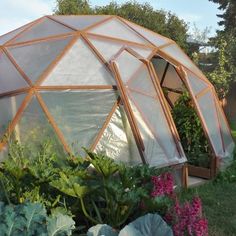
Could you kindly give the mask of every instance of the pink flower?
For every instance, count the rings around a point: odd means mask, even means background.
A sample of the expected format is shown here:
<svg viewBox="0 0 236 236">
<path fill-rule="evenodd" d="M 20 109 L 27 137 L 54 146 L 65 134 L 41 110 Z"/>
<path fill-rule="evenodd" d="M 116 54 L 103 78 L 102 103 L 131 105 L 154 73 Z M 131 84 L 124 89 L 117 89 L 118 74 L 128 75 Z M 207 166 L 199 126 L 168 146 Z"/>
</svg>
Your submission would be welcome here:
<svg viewBox="0 0 236 236">
<path fill-rule="evenodd" d="M 173 194 L 173 189 L 174 183 L 173 176 L 169 173 L 165 173 L 158 176 L 152 176 L 151 180 L 153 185 L 153 189 L 151 193 L 151 197 L 153 197 L 153 198 L 158 196 L 171 195 Z"/>
<path fill-rule="evenodd" d="M 172 209 L 171 208 L 169 212 L 167 212 L 166 218 L 168 223 L 172 225 L 174 234 L 176 236 L 188 235 L 193 236 L 207 236 L 208 234 L 208 224 L 206 219 L 202 218 L 202 208 L 201 199 L 197 197 L 195 197 L 190 204 L 190 202 L 188 202 L 184 203 L 186 204 L 180 205 L 178 200 L 176 198 L 175 204 Z"/>
</svg>

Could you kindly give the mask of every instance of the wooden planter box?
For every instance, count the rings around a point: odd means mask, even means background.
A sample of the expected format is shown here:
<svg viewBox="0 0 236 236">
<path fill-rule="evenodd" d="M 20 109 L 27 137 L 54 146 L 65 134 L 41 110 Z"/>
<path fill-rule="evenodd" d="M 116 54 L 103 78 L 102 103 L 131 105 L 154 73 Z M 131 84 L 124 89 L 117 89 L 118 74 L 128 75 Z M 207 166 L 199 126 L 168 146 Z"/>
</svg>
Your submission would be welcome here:
<svg viewBox="0 0 236 236">
<path fill-rule="evenodd" d="M 188 164 L 188 173 L 191 177 L 192 176 L 198 177 L 206 179 L 211 179 L 212 177 L 211 169 L 209 168 L 207 168 L 195 166 Z"/>
</svg>

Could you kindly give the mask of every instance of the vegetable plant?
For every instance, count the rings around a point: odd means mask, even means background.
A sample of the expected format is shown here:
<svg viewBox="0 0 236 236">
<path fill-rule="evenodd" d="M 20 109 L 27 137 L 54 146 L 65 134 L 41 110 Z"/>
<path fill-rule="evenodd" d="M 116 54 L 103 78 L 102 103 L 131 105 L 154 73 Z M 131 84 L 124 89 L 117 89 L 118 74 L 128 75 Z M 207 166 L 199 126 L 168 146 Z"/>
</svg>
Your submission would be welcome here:
<svg viewBox="0 0 236 236">
<path fill-rule="evenodd" d="M 204 167 L 208 168 L 210 164 L 210 160 L 211 152 L 208 141 L 205 135 L 199 118 L 193 106 L 192 102 L 188 93 L 184 92 L 182 96 L 178 99 L 172 111 L 172 113 L 176 126 L 178 130 L 183 148 L 187 156 L 189 163 L 193 165 Z"/>
</svg>

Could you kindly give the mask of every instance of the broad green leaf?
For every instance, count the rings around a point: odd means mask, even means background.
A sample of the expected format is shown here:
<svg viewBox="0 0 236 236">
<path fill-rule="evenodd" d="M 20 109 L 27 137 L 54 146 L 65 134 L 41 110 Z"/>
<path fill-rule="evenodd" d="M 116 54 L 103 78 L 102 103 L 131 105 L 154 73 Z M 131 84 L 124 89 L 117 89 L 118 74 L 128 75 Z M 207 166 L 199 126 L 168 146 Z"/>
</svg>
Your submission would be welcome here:
<svg viewBox="0 0 236 236">
<path fill-rule="evenodd" d="M 48 236 L 68 236 L 72 235 L 72 231 L 75 227 L 75 223 L 72 218 L 66 215 L 64 215 L 60 213 L 57 214 L 48 219 L 47 230 L 48 228 Z"/>
</svg>

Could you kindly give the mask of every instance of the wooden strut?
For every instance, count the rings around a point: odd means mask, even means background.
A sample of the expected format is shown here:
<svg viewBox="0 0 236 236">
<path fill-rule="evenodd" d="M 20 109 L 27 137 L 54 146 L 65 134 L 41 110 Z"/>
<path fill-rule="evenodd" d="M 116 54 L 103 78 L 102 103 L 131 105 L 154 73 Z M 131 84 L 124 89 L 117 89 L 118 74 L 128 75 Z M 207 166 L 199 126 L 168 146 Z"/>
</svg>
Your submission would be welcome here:
<svg viewBox="0 0 236 236">
<path fill-rule="evenodd" d="M 156 74 L 155 71 L 155 70 L 151 62 L 147 61 L 146 60 L 146 64 L 148 68 L 150 74 L 153 81 L 154 86 L 156 90 L 160 100 L 160 104 L 161 104 L 164 115 L 166 118 L 170 132 L 173 136 L 174 141 L 176 145 L 177 150 L 180 156 L 181 157 L 185 156 L 184 152 L 183 151 L 180 147 L 180 140 L 177 129 L 176 130 L 175 124 L 174 122 L 168 106 L 166 102 L 165 97 L 158 81 L 159 81 L 159 79 Z"/>
<path fill-rule="evenodd" d="M 31 81 L 20 67 L 16 62 L 12 56 L 11 57 L 10 53 L 8 53 L 7 49 L 3 48 L 3 51 L 7 57 L 19 73 L 30 87 L 34 86 L 33 85 Z"/>
<path fill-rule="evenodd" d="M 64 137 L 62 133 L 56 124 L 56 122 L 55 122 L 53 117 L 52 116 L 49 111 L 40 94 L 36 91 L 35 92 L 36 98 L 37 98 L 40 105 L 42 109 L 46 115 L 47 118 L 49 122 L 52 126 L 57 135 L 63 146 L 65 150 L 68 154 L 70 154 L 72 153 L 69 147 L 66 142 Z"/>
<path fill-rule="evenodd" d="M 126 22 L 126 21 L 130 23 L 131 25 L 135 25 L 141 29 L 142 29 L 147 32 L 149 33 L 153 33 L 152 34 L 164 39 L 167 41 L 170 41 L 166 44 L 165 44 L 161 46 L 168 45 L 174 43 L 174 41 L 159 34 L 148 29 L 141 26 L 126 19 L 120 18 L 122 17 L 117 16 L 120 20 L 134 31 L 140 35 L 147 41 L 156 47 L 158 47 L 154 44 L 144 36 L 141 34 L 131 26 L 127 23 Z"/>
<path fill-rule="evenodd" d="M 226 149 L 225 150 L 225 145 L 223 137 L 223 133 L 222 128 L 220 122 L 219 115 L 217 109 L 217 105 L 216 100 L 213 95 L 213 90 L 209 91 L 211 92 L 212 99 L 214 100 L 215 108 L 214 106 L 217 118 L 216 121 L 217 119 L 218 128 L 220 132 L 221 140 L 224 153 Z"/>
<path fill-rule="evenodd" d="M 165 67 L 164 72 L 162 76 L 160 84 L 162 85 L 160 86 L 162 86 L 167 73 L 170 63 L 168 61 Z"/>
<path fill-rule="evenodd" d="M 28 92 L 30 93 L 26 96 L 18 110 L 13 119 L 10 123 L 8 127 L 6 132 L 5 132 L 4 136 L 10 137 L 10 136 L 12 133 L 16 125 L 22 116 L 22 115 L 24 111 L 28 105 L 33 95 L 34 90 L 32 89 Z M 6 141 L 2 141 L 4 142 L 0 145 L 2 146 L 5 146 L 7 142 Z"/>
<path fill-rule="evenodd" d="M 12 96 L 14 96 L 24 93 L 28 93 L 30 89 L 30 87 L 24 87 L 26 88 L 22 88 L 14 90 L 9 92 L 5 92 L 0 94 L 0 98 Z"/>
<path fill-rule="evenodd" d="M 42 20 L 43 20 L 44 17 L 42 17 L 40 18 L 35 20 L 35 21 L 28 23 L 26 28 L 21 31 L 12 38 L 6 42 L 5 41 L 4 46 L 6 46 L 10 43 L 12 42 L 17 38 L 22 35 L 22 34 L 30 29 L 31 29 L 32 25 L 33 26 Z"/>
<path fill-rule="evenodd" d="M 93 144 L 91 145 L 90 150 L 93 151 L 94 151 L 102 136 L 104 132 L 108 126 L 110 121 L 111 121 L 112 117 L 116 110 L 119 105 L 120 101 L 120 96 L 117 101 L 114 104 L 112 108 L 110 113 L 108 115 L 104 123 L 95 140 Z"/>
<path fill-rule="evenodd" d="M 133 132 L 134 137 L 143 163 L 147 163 L 146 160 L 144 152 L 145 148 L 143 141 L 139 132 L 135 118 L 128 100 L 127 94 L 126 94 L 122 80 L 121 80 L 117 66 L 114 61 L 112 62 L 111 63 L 111 67 L 113 71 L 121 96 L 121 99 L 124 104 L 124 109 L 125 107 L 126 112 L 131 128 Z"/>
<path fill-rule="evenodd" d="M 131 101 L 132 101 L 135 106 L 139 112 L 143 120 L 150 131 L 158 144 L 159 144 L 165 155 L 165 157 L 168 163 L 170 163 L 169 160 L 167 151 L 163 144 L 164 143 L 160 140 L 158 134 L 157 136 L 153 128 L 153 127 L 150 123 L 146 117 L 143 113 L 142 110 L 135 100 L 133 98 L 131 94 L 129 96 Z"/>
<path fill-rule="evenodd" d="M 170 62 L 176 67 L 182 66 L 183 68 L 187 67 L 181 63 L 181 62 L 176 59 L 175 59 L 171 56 L 164 52 L 160 49 L 161 50 L 158 50 L 157 54 L 164 59 Z M 204 77 L 203 76 L 201 77 L 198 75 L 193 71 L 191 70 L 193 69 L 187 68 L 187 70 L 188 70 L 198 78 L 206 83 L 210 86 L 212 87 L 212 84 Z M 188 60 L 190 60 L 189 58 Z"/>
<path fill-rule="evenodd" d="M 66 85 L 64 86 L 35 86 L 33 87 L 37 90 L 50 90 L 54 91 L 66 90 L 117 90 L 117 86 L 115 85 L 75 85 L 77 86 L 71 85 Z"/>
<path fill-rule="evenodd" d="M 71 39 L 71 40 L 62 51 L 62 52 L 58 54 L 58 55 L 50 65 L 46 68 L 44 72 L 42 72 L 41 76 L 39 78 L 36 82 L 35 85 L 38 86 L 44 82 L 44 81 L 47 77 L 53 70 L 65 54 L 71 49 L 74 44 L 78 39 L 80 37 L 79 35 L 75 37 Z"/>
<path fill-rule="evenodd" d="M 182 93 L 184 92 L 177 89 L 170 88 L 165 86 L 161 86 L 162 88 L 174 93 L 180 94 L 184 94 Z"/>
</svg>

